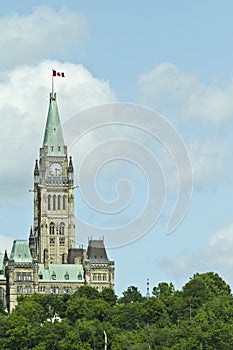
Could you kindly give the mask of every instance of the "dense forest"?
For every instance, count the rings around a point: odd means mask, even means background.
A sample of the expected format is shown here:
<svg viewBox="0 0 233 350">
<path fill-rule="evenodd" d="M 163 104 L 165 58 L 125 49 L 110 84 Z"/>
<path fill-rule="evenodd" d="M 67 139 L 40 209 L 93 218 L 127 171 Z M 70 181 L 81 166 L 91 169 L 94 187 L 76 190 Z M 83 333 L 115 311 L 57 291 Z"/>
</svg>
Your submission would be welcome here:
<svg viewBox="0 0 233 350">
<path fill-rule="evenodd" d="M 175 290 L 172 283 L 162 282 L 155 286 L 149 298 L 144 298 L 136 286 L 130 286 L 118 299 L 112 290 L 106 289 L 101 293 L 88 286 L 80 287 L 76 293 L 71 295 L 64 294 L 63 296 L 35 294 L 31 296 L 20 296 L 15 310 L 9 315 L 5 313 L 2 304 L 0 318 L 0 349 L 24 350 L 22 349 L 47 350 L 86 350 L 97 349 L 120 350 L 173 349 L 186 350 L 209 349 L 228 350 L 233 349 L 233 299 L 230 288 L 218 274 L 211 272 L 201 274 L 196 274 L 183 286 L 182 290 Z"/>
</svg>

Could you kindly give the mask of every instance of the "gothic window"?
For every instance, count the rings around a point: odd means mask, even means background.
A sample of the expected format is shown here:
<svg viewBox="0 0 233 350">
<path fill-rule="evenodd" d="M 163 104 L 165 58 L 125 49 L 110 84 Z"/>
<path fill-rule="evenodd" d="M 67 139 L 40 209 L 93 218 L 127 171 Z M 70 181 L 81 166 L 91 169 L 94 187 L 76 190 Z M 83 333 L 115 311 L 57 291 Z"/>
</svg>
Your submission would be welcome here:
<svg viewBox="0 0 233 350">
<path fill-rule="evenodd" d="M 59 226 L 59 233 L 60 235 L 64 235 L 65 228 L 65 224 L 62 222 Z"/>
<path fill-rule="evenodd" d="M 55 238 L 50 238 L 50 245 L 53 246 L 55 245 Z"/>
<path fill-rule="evenodd" d="M 43 293 L 45 293 L 45 286 L 39 286 L 38 288 L 38 292 Z"/>
<path fill-rule="evenodd" d="M 67 209 L 66 208 L 66 197 L 64 194 L 63 199 L 63 210 Z"/>
<path fill-rule="evenodd" d="M 54 235 L 55 233 L 55 226 L 53 222 L 51 222 L 49 228 L 50 235 Z"/>
<path fill-rule="evenodd" d="M 51 195 L 48 195 L 48 210 L 51 210 Z"/>
<path fill-rule="evenodd" d="M 56 210 L 56 195 L 53 195 L 53 210 Z"/>
<path fill-rule="evenodd" d="M 98 275 L 98 281 L 101 281 L 102 279 L 102 277 L 99 273 Z"/>
<path fill-rule="evenodd" d="M 61 208 L 61 197 L 62 196 L 58 195 L 58 210 L 62 209 Z"/>
<path fill-rule="evenodd" d="M 59 240 L 59 244 L 60 246 L 64 246 L 65 244 L 65 239 L 64 238 L 60 238 Z"/>
<path fill-rule="evenodd" d="M 94 282 L 95 281 L 97 280 L 97 275 L 95 274 L 94 273 L 92 278 Z"/>
<path fill-rule="evenodd" d="M 107 281 L 107 277 L 106 274 L 103 274 L 103 281 Z"/>
</svg>

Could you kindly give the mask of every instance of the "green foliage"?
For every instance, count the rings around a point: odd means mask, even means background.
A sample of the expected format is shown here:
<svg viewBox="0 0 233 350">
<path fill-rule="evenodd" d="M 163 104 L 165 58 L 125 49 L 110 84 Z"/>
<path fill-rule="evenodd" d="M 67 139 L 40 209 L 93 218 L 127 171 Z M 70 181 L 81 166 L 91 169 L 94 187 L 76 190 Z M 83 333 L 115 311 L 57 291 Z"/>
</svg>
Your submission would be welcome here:
<svg viewBox="0 0 233 350">
<path fill-rule="evenodd" d="M 172 283 L 161 282 L 153 290 L 153 296 L 148 299 L 144 298 L 136 287 L 130 286 L 119 300 L 112 290 L 106 289 L 100 293 L 90 287 L 82 287 L 75 294 L 62 296 L 37 294 L 19 297 L 17 308 L 9 315 L 0 312 L 0 350 L 7 350 L 29 349 L 38 350 L 104 350 L 104 332 L 106 332 L 108 341 L 108 350 L 138 350 L 155 349 L 160 350 L 201 349 L 212 350 L 216 349 L 220 350 L 233 349 L 233 298 L 230 291 L 230 287 L 216 274 L 210 272 L 203 274 L 195 274 L 185 285 L 181 291 L 175 291 Z M 54 320 L 55 315 L 60 317 L 59 321 Z"/>
<path fill-rule="evenodd" d="M 97 299 L 99 298 L 99 294 L 100 294 L 96 289 L 91 287 L 92 286 L 81 286 L 76 293 L 78 296 L 83 297 L 90 299 Z"/>
<path fill-rule="evenodd" d="M 113 290 L 109 288 L 105 288 L 105 290 L 104 288 L 101 294 L 101 298 L 107 302 L 111 305 L 115 305 L 117 301 L 117 297 Z"/>
<path fill-rule="evenodd" d="M 203 302 L 209 300 L 214 297 L 221 295 L 229 296 L 231 292 L 229 285 L 226 284 L 221 277 L 217 274 L 212 272 L 207 272 L 209 273 L 198 274 L 198 273 L 193 276 L 193 277 L 183 288 L 184 295 L 185 297 L 196 298 L 202 299 Z"/>
<path fill-rule="evenodd" d="M 144 299 L 142 295 L 138 290 L 138 288 L 134 286 L 129 286 L 127 290 L 122 293 L 123 295 L 124 296 L 119 299 L 120 304 L 121 303 L 125 303 L 124 304 L 135 302 L 140 302 Z"/>
<path fill-rule="evenodd" d="M 165 282 L 162 282 L 158 284 L 158 286 L 153 288 L 152 294 L 157 297 L 166 297 L 174 295 L 175 289 L 174 290 L 174 285 L 171 283 L 169 284 Z"/>
<path fill-rule="evenodd" d="M 65 314 L 68 319 L 74 324 L 76 320 L 86 320 L 99 319 L 97 320 L 102 321 L 106 320 L 110 311 L 110 304 L 103 300 L 98 298 L 99 299 L 90 299 L 83 297 L 79 297 L 78 293 L 70 296 L 70 298 L 67 303 L 67 307 L 66 312 Z"/>
</svg>

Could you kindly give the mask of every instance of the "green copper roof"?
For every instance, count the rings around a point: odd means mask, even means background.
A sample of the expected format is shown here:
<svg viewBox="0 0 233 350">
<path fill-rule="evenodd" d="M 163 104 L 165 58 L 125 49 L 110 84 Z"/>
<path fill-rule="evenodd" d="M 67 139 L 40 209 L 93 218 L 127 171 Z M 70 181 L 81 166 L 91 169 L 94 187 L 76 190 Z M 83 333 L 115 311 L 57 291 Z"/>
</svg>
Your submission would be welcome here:
<svg viewBox="0 0 233 350">
<path fill-rule="evenodd" d="M 44 264 L 38 264 L 39 268 L 38 270 L 39 282 L 71 282 L 77 282 L 84 283 L 84 270 L 82 265 L 80 264 L 49 264 L 49 265 L 48 269 L 44 268 Z"/>
<path fill-rule="evenodd" d="M 32 258 L 27 240 L 15 240 L 13 243 L 13 245 L 10 256 L 10 259 L 15 261 L 16 262 L 23 262 L 30 263 L 32 262 Z"/>
<path fill-rule="evenodd" d="M 56 94 L 50 94 L 50 101 L 49 108 L 46 125 L 43 143 L 43 147 L 48 146 L 48 155 L 57 156 L 63 156 L 65 155 L 64 146 L 64 141 L 61 126 L 60 120 L 57 103 L 56 98 Z"/>
</svg>

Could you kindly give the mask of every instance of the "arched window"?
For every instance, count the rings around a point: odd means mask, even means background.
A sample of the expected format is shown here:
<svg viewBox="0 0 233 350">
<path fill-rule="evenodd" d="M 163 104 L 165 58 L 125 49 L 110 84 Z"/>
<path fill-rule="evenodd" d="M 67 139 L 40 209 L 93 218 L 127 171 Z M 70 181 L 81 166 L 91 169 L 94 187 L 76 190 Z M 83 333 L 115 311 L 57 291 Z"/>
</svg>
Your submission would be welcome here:
<svg viewBox="0 0 233 350">
<path fill-rule="evenodd" d="M 49 229 L 50 235 L 54 235 L 55 233 L 55 226 L 53 222 L 51 223 L 50 224 Z"/>
<path fill-rule="evenodd" d="M 58 195 L 58 210 L 62 209 L 61 208 L 61 197 L 62 196 Z"/>
<path fill-rule="evenodd" d="M 67 209 L 66 208 L 66 197 L 64 194 L 63 199 L 63 210 Z"/>
<path fill-rule="evenodd" d="M 53 198 L 53 210 L 56 210 L 56 195 L 54 195 Z"/>
<path fill-rule="evenodd" d="M 48 195 L 48 210 L 51 210 L 51 195 Z"/>
<path fill-rule="evenodd" d="M 65 231 L 65 224 L 62 222 L 59 226 L 59 233 L 60 235 L 64 235 Z"/>
<path fill-rule="evenodd" d="M 60 246 L 64 246 L 65 244 L 65 239 L 64 238 L 60 238 L 59 240 L 59 244 Z"/>
</svg>

